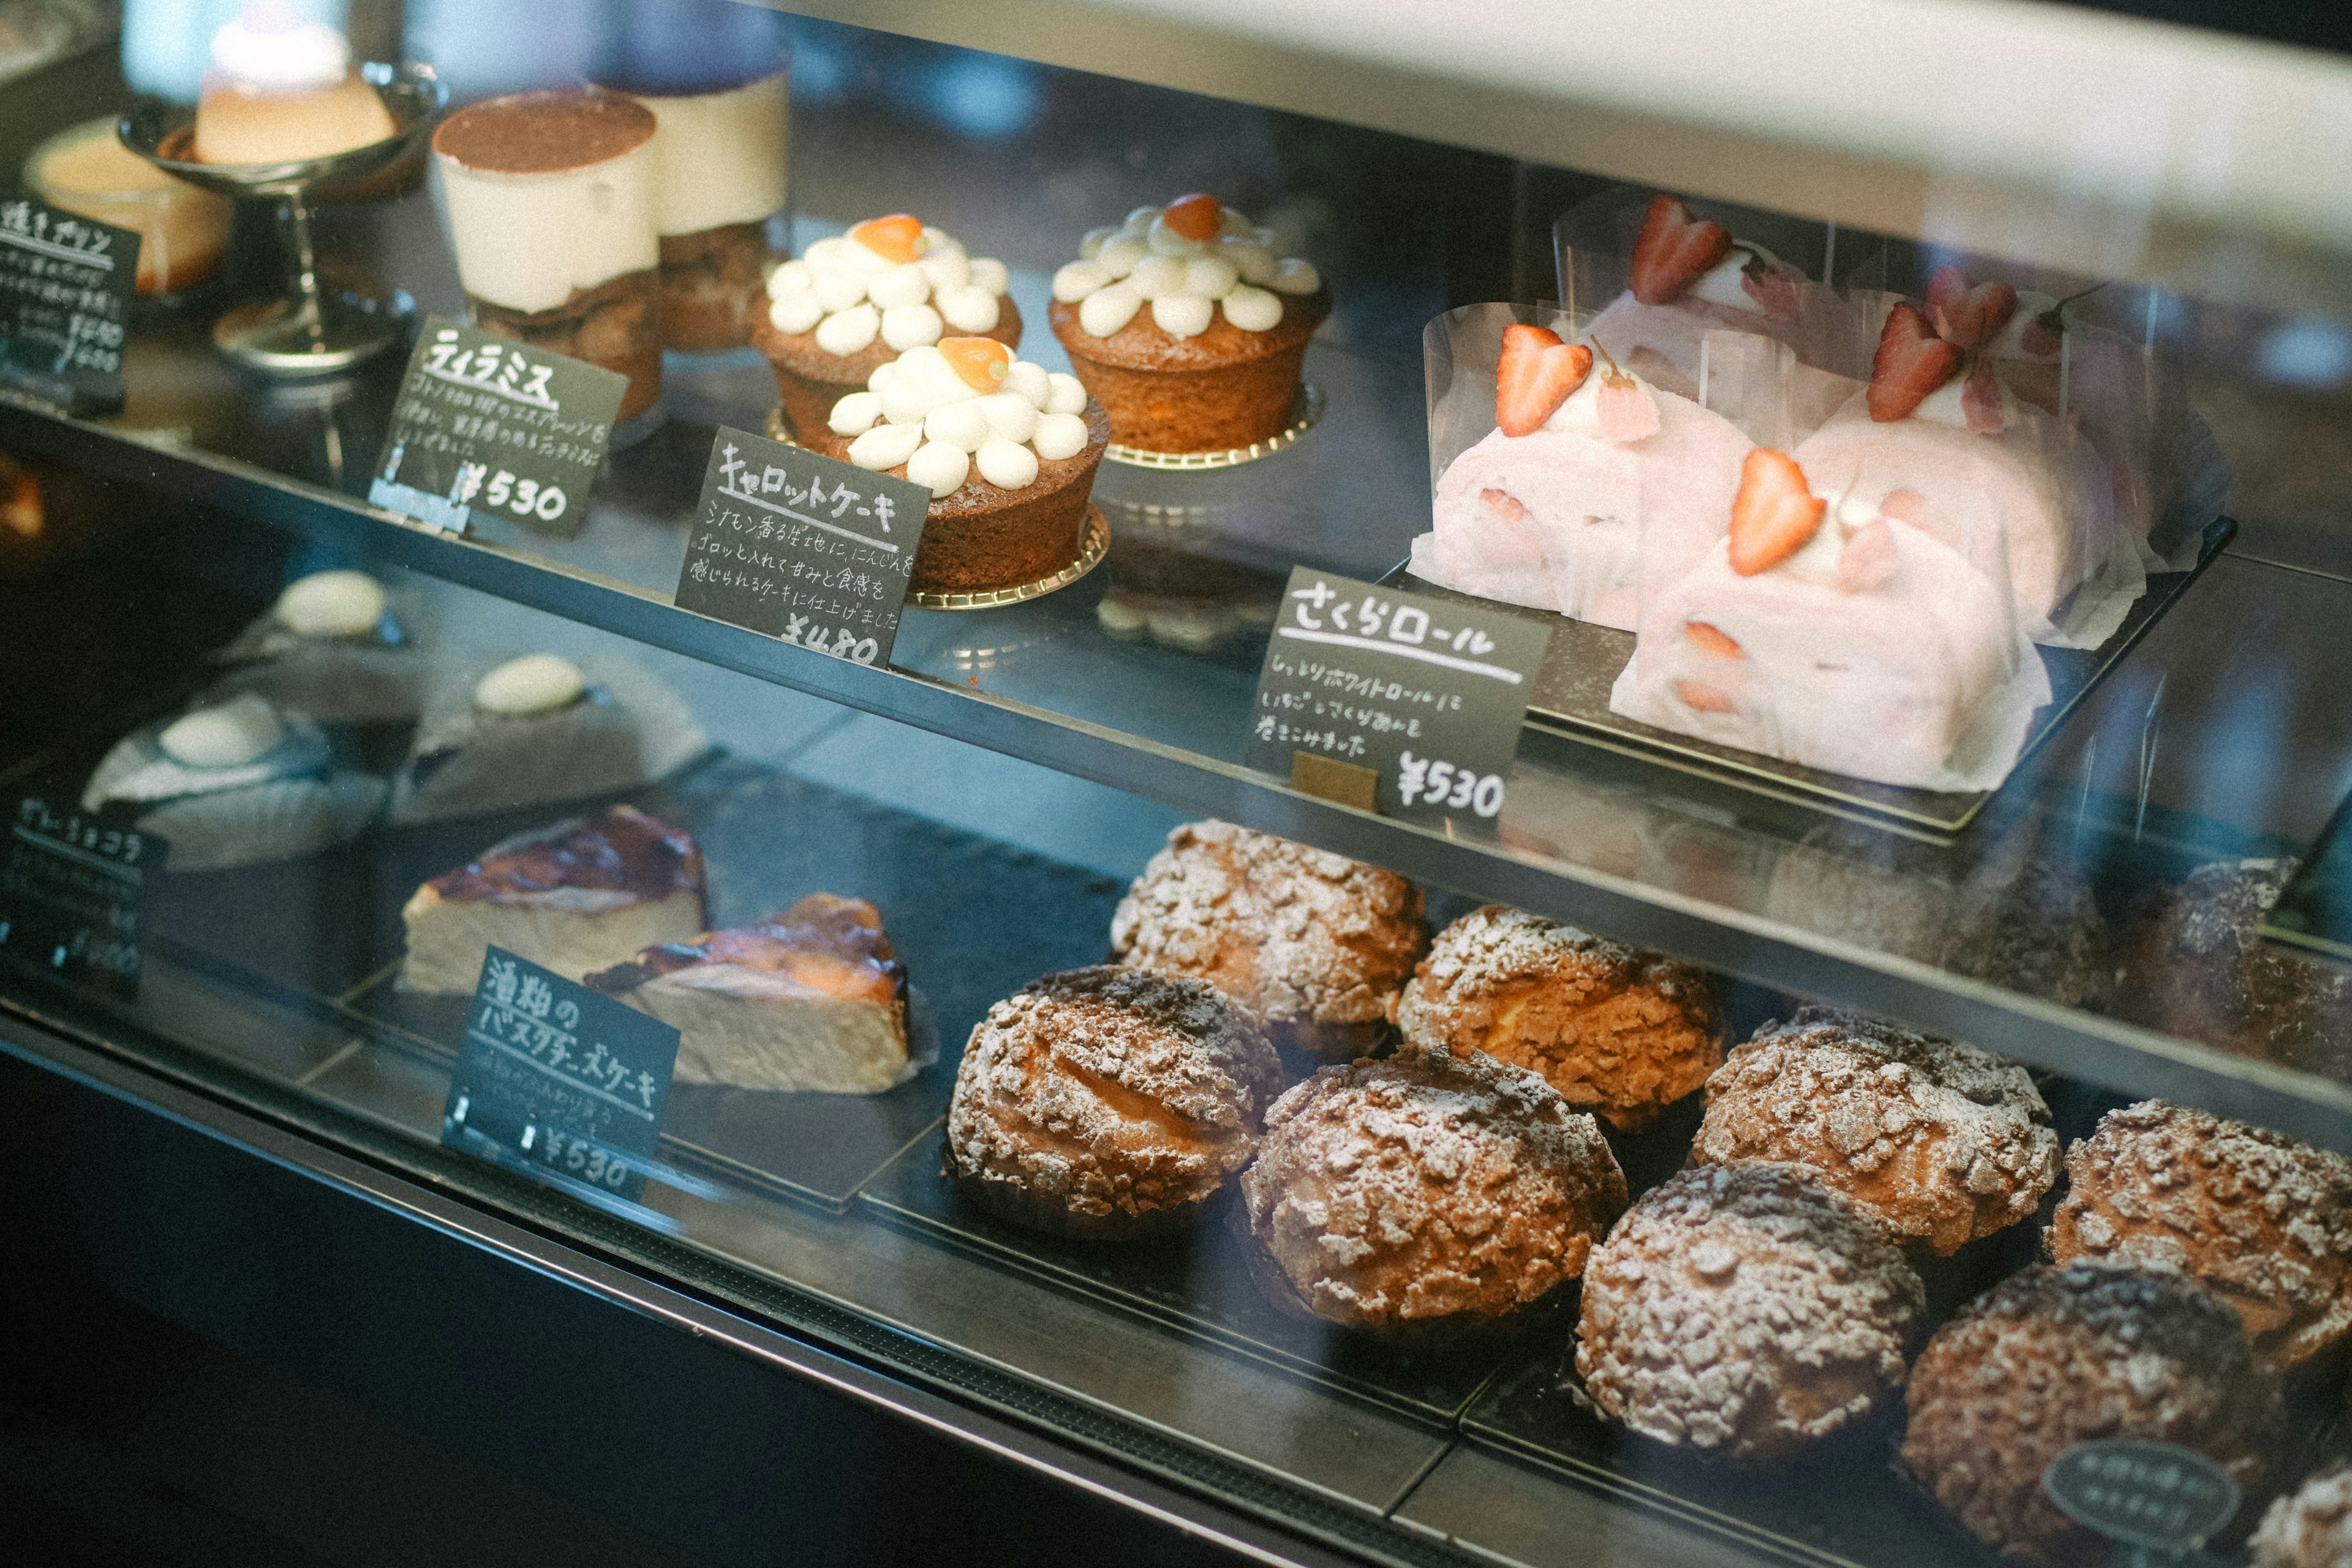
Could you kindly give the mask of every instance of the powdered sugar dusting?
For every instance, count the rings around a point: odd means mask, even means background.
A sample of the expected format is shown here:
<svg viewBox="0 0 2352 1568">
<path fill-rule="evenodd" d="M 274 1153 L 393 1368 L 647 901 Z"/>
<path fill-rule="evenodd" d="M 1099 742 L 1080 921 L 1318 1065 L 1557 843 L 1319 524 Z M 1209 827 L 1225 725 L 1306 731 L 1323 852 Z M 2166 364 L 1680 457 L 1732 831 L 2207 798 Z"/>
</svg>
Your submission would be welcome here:
<svg viewBox="0 0 2352 1568">
<path fill-rule="evenodd" d="M 2276 1380 L 2256 1359 L 2235 1314 L 2201 1288 L 2178 1275 L 2078 1265 L 2032 1267 L 1995 1285 L 1937 1332 L 1912 1372 L 1903 1460 L 1966 1528 L 2009 1556 L 2053 1568 L 2103 1559 L 2106 1543 L 2065 1519 L 2040 1490 L 2041 1473 L 2063 1448 L 2089 1438 L 2146 1438 L 2195 1447 L 2226 1467 L 2243 1487 L 2258 1482 L 2282 1417 Z"/>
<path fill-rule="evenodd" d="M 1100 965 L 1045 977 L 994 1007 L 973 1032 L 951 1098 L 948 1121 L 950 1155 L 959 1173 L 1046 1224 L 1066 1215 L 1073 1228 L 1103 1227 L 1195 1205 L 1246 1163 L 1255 1148 L 1261 1110 L 1281 1086 L 1280 1066 L 1257 1021 L 1202 981 Z"/>
<path fill-rule="evenodd" d="M 1365 1026 L 1377 1027 L 1425 943 L 1423 895 L 1412 884 L 1390 872 L 1330 853 L 1218 821 L 1180 826 L 1134 883 L 1114 915 L 1111 935 L 1114 955 L 1122 962 L 1207 979 L 1276 1025 L 1302 1029 L 1302 1043 L 1314 1047 L 1318 1027 L 1335 1030 L 1334 1047 L 1369 1046 Z"/>
<path fill-rule="evenodd" d="M 2236 1307 L 2260 1352 L 2285 1371 L 2336 1346 L 2352 1331 L 2352 1159 L 2197 1110 L 2150 1100 L 2110 1113 L 2066 1156 L 2071 1192 L 2058 1208 L 2047 1239 L 2052 1257 L 2063 1263 L 2076 1258 L 2183 1270 Z"/>
<path fill-rule="evenodd" d="M 2293 867 L 2276 859 L 2248 859 L 2203 866 L 2142 911 L 2126 948 L 2116 991 L 2118 1011 L 2131 1020 L 2248 1056 L 2341 1077 L 2352 1061 L 2352 975 L 2276 948 L 2260 940 L 2255 927 L 2278 899 Z"/>
<path fill-rule="evenodd" d="M 2352 1468 L 2341 1468 L 2311 1479 L 2291 1496 L 2274 1500 L 2248 1544 L 2254 1568 L 2343 1568 L 2352 1562 Z"/>
<path fill-rule="evenodd" d="M 1697 1089 L 1721 1058 L 1721 1040 L 1713 989 L 1705 972 L 1691 964 L 1629 947 L 1523 910 L 1490 904 L 1452 923 L 1438 938 L 1394 1006 L 1394 1017 L 1410 1050 L 1460 1056 L 1477 1051 L 1538 1072 L 1574 1104 L 1595 1110 L 1622 1130 L 1646 1126 L 1667 1105 Z"/>
<path fill-rule="evenodd" d="M 1969 1045 L 1916 1032 L 1890 1022 L 1830 1008 L 1806 1006 L 1788 1024 L 1769 1024 L 1733 1052 L 1707 1082 L 1707 1110 L 1693 1148 L 1694 1162 L 1790 1161 L 1811 1168 L 1828 1184 L 1874 1209 L 1899 1237 L 1948 1257 L 1964 1244 L 2028 1218 L 2055 1180 L 2059 1144 L 2046 1107 L 2024 1068 Z"/>
<path fill-rule="evenodd" d="M 1443 1059 L 1367 1061 L 1323 1069 L 1275 1101 L 1261 1153 L 1241 1182 L 1252 1230 L 1299 1302 L 1316 1315 L 1353 1327 L 1374 1329 L 1494 1318 L 1536 1300 L 1582 1271 L 1591 1248 L 1627 1200 L 1626 1184 L 1598 1127 L 1533 1075 L 1483 1058 L 1458 1063 Z"/>
<path fill-rule="evenodd" d="M 1906 1354 L 1926 1305 L 1923 1285 L 1874 1219 L 1793 1165 L 1752 1163 L 1685 1170 L 1648 1193 L 1621 1220 L 1587 1267 L 1575 1364 L 1589 1394 L 1606 1415 L 1656 1440 L 1734 1458 L 1783 1456 L 1833 1434 L 1884 1405 L 1904 1384 Z"/>
</svg>

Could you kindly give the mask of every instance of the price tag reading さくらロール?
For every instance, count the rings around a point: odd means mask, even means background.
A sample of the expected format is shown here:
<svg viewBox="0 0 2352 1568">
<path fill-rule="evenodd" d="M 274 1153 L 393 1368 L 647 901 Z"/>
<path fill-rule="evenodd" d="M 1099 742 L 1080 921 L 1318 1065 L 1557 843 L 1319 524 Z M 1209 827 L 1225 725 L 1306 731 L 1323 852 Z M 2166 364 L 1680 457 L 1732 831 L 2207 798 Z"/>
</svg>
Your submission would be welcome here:
<svg viewBox="0 0 2352 1568">
<path fill-rule="evenodd" d="M 77 811 L 69 802 L 54 803 L 42 795 L 27 795 L 15 802 L 0 847 L 0 954 L 29 967 L 75 980 L 88 980 L 127 998 L 135 993 L 141 970 L 140 916 L 147 878 L 163 866 L 169 847 L 163 838 Z"/>
<path fill-rule="evenodd" d="M 677 1028 L 495 946 L 488 948 L 446 1104 L 442 1141 L 572 1190 L 637 1200 L 656 1156 L 679 1040 Z"/>
<path fill-rule="evenodd" d="M 1534 672 L 1545 653 L 1549 631 L 1529 622 L 1300 567 L 1293 571 L 1262 667 L 1246 759 L 1251 766 L 1287 775 L 1300 788 L 1408 819 L 1446 824 L 1451 830 L 1491 832 L 1500 814 Z"/>
<path fill-rule="evenodd" d="M 577 533 L 629 381 L 621 374 L 429 316 L 400 385 L 380 466 L 370 487 L 369 500 L 435 531 L 466 535 L 494 521 L 569 539 Z"/>
<path fill-rule="evenodd" d="M 140 235 L 22 198 L 0 202 L 0 384 L 18 390 L 40 404 L 72 413 L 110 413 L 123 405 L 122 359 L 140 247 Z"/>
<path fill-rule="evenodd" d="M 887 664 L 931 497 L 928 488 L 737 430 L 722 428 L 714 438 L 674 601 L 677 606 L 861 664 Z"/>
<path fill-rule="evenodd" d="M 2242 1499 L 2239 1485 L 2222 1466 L 2197 1450 L 2157 1441 L 2116 1439 L 2082 1442 L 2064 1449 L 2043 1470 L 2041 1485 L 2053 1502 L 2072 1520 L 2128 1547 L 2154 1550 L 2175 1561 L 2205 1542 L 2234 1518 Z"/>
</svg>

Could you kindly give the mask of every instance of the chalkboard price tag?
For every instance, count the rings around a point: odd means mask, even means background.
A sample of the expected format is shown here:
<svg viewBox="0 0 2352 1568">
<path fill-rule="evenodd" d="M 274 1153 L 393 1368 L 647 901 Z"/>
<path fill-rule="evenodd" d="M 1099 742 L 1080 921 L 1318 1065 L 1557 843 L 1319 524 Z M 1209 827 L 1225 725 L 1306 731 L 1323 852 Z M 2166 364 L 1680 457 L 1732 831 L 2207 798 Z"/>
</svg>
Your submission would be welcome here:
<svg viewBox="0 0 2352 1568">
<path fill-rule="evenodd" d="M 2076 1444 L 2061 1452 L 2042 1472 L 2042 1488 L 2060 1510 L 2077 1522 L 2126 1545 L 2180 1553 L 2200 1546 L 2234 1518 L 2242 1500 L 2241 1488 L 2225 1468 L 2201 1453 L 2179 1446 L 2147 1440 L 2101 1440 Z"/>
<path fill-rule="evenodd" d="M 679 1039 L 677 1028 L 493 945 L 487 952 L 445 1109 L 443 1142 L 591 1196 L 638 1199 L 656 1156 Z"/>
<path fill-rule="evenodd" d="M 1372 800 L 1380 813 L 1475 833 L 1491 833 L 1501 812 L 1533 675 L 1542 659 L 1549 633 L 1527 621 L 1301 567 L 1293 570 L 1262 667 L 1248 746 L 1248 764 L 1346 804 L 1360 805 L 1367 769 Z"/>
<path fill-rule="evenodd" d="M 166 841 L 35 795 L 18 798 L 7 820 L 7 840 L 0 848 L 0 953 L 27 967 L 101 986 L 126 997 L 135 994 L 142 966 L 139 934 L 145 883 L 160 871 L 169 849 Z"/>
<path fill-rule="evenodd" d="M 140 235 L 23 198 L 0 202 L 0 380 L 35 401 L 71 413 L 112 413 L 123 405 L 122 364 L 140 245 Z"/>
<path fill-rule="evenodd" d="M 861 664 L 887 664 L 930 498 L 927 488 L 734 429 L 722 428 L 715 437 L 674 601 L 677 606 Z"/>
<path fill-rule="evenodd" d="M 433 531 L 466 534 L 478 517 L 509 520 L 534 531 L 569 539 L 578 533 L 628 382 L 621 374 L 436 317 L 428 317 L 404 375 L 384 447 L 384 460 L 370 486 L 370 500 Z"/>
</svg>

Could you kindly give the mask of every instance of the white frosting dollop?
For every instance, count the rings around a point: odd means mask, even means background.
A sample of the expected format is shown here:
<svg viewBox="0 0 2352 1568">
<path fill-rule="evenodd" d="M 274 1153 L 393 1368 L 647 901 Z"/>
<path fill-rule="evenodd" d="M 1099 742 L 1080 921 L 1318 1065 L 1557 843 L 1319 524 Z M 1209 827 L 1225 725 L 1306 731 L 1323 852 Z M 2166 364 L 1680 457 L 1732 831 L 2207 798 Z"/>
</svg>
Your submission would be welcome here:
<svg viewBox="0 0 2352 1568">
<path fill-rule="evenodd" d="M 308 574 L 285 587 L 272 611 L 277 622 L 299 635 L 316 637 L 356 637 L 375 633 L 387 606 L 384 588 L 367 574 L 353 570 L 332 570 Z"/>
<path fill-rule="evenodd" d="M 1077 307 L 1078 326 L 1088 337 L 1109 338 L 1124 329 L 1149 303 L 1155 326 L 1180 341 L 1209 331 L 1220 306 L 1231 325 L 1252 333 L 1273 330 L 1283 319 L 1282 295 L 1310 295 L 1322 286 L 1315 267 L 1297 258 L 1276 259 L 1274 237 L 1233 208 L 1221 209 L 1218 236 L 1207 240 L 1192 240 L 1168 226 L 1162 206 L 1136 208 L 1120 226 L 1090 231 L 1081 242 L 1080 258 L 1058 268 L 1051 285 L 1055 301 Z"/>
<path fill-rule="evenodd" d="M 1605 373 L 1604 365 L 1597 362 L 1579 386 L 1545 422 L 1544 429 L 1597 439 L 1603 439 L 1599 413 L 1599 397 Z M 1638 375 L 1629 374 L 1627 377 L 1654 406 L 1657 395 L 1654 388 Z"/>
<path fill-rule="evenodd" d="M 1924 400 L 1910 416 L 1965 429 L 1970 427 L 1964 401 L 1969 377 L 1957 374 Z M 1998 390 L 2000 407 L 2000 426 L 2004 431 L 2015 424 L 2020 416 L 2018 400 L 1996 377 L 1992 383 Z"/>
<path fill-rule="evenodd" d="M 971 258 L 954 237 L 928 226 L 922 229 L 913 260 L 899 262 L 877 252 L 849 235 L 817 240 L 800 258 L 778 265 L 767 279 L 770 324 L 780 332 L 795 335 L 814 331 L 824 352 L 845 357 L 859 353 L 879 337 L 896 352 L 934 344 L 947 332 L 983 335 L 997 328 L 1010 281 L 1009 269 L 998 259 Z"/>
<path fill-rule="evenodd" d="M 1735 246 L 1720 261 L 1689 287 L 1686 297 L 1726 308 L 1753 313 L 1763 313 L 1762 306 L 1744 287 L 1744 271 L 1759 248 L 1743 244 Z"/>
<path fill-rule="evenodd" d="M 274 749 L 285 736 L 285 724 L 269 703 L 257 695 L 246 694 L 216 706 L 190 713 L 171 723 L 158 735 L 157 743 L 170 759 L 188 768 L 209 770 L 234 768 L 250 763 Z"/>
<path fill-rule="evenodd" d="M 2060 309 L 2059 300 L 2036 290 L 2020 290 L 2015 308 L 2003 328 L 1984 345 L 1982 352 L 1990 357 L 2042 363 L 2058 363 L 2062 353 L 2056 347 L 2038 353 L 2025 347 L 2024 337 L 2039 317 Z"/>
<path fill-rule="evenodd" d="M 1036 481 L 1040 461 L 1076 457 L 1088 444 L 1086 390 L 1074 375 L 1048 372 L 1028 361 L 1012 361 L 992 392 L 972 387 L 937 346 L 918 345 L 875 370 L 866 391 L 848 395 L 835 403 L 828 421 L 835 433 L 852 438 L 846 455 L 851 463 L 876 472 L 905 466 L 908 480 L 929 488 L 936 500 L 961 488 L 975 468 L 984 481 L 1003 489 L 1021 489 Z"/>
<path fill-rule="evenodd" d="M 212 66 L 223 83 L 252 94 L 282 94 L 322 90 L 341 84 L 351 72 L 351 49 L 345 36 L 331 26 L 313 20 L 286 0 L 253 0 L 214 35 L 210 48 Z"/>
<path fill-rule="evenodd" d="M 503 716 L 525 716 L 548 712 L 566 707 L 580 697 L 586 688 L 584 674 L 575 664 L 556 655 L 541 653 L 522 656 L 499 665 L 480 678 L 473 691 L 473 706 L 485 712 Z"/>
</svg>

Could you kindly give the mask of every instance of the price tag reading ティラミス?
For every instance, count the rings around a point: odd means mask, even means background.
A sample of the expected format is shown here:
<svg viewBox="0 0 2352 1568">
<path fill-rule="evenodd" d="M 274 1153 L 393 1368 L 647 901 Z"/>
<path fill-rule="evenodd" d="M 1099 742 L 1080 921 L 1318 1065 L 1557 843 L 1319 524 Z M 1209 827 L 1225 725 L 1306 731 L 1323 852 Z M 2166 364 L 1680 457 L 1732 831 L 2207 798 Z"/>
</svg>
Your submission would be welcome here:
<svg viewBox="0 0 2352 1568">
<path fill-rule="evenodd" d="M 140 920 L 146 880 L 164 864 L 166 841 L 32 794 L 15 801 L 0 848 L 0 954 L 24 966 L 97 984 L 127 997 L 135 992 L 141 970 Z"/>
<path fill-rule="evenodd" d="M 655 1163 L 679 1038 L 677 1028 L 493 945 L 488 950 L 446 1103 L 442 1141 L 593 1196 L 641 1197 L 646 1173 Z"/>
<path fill-rule="evenodd" d="M 1501 811 L 1533 674 L 1545 653 L 1548 631 L 1526 621 L 1301 567 L 1293 571 L 1262 667 L 1246 759 L 1251 766 L 1291 777 L 1301 788 L 1361 805 L 1335 782 L 1356 776 L 1382 814 L 1490 833 Z"/>
<path fill-rule="evenodd" d="M 2083 1442 L 2064 1449 L 2044 1468 L 2041 1485 L 2053 1502 L 2073 1521 L 2124 1544 L 2179 1554 L 2202 1545 L 2234 1518 L 2242 1499 L 2239 1484 L 2220 1464 L 2197 1450 L 2157 1441 L 2119 1439 Z"/>
<path fill-rule="evenodd" d="M 577 533 L 628 383 L 621 374 L 429 316 L 404 375 L 370 500 L 432 530 L 464 534 L 493 517 L 538 532 L 568 538 Z"/>
<path fill-rule="evenodd" d="M 678 606 L 856 663 L 887 665 L 931 497 L 927 488 L 740 431 L 722 428 L 715 437 L 674 601 Z"/>
<path fill-rule="evenodd" d="M 130 304 L 136 279 L 140 235 L 23 198 L 0 202 L 0 382 L 37 403 L 71 413 L 111 413 L 123 404 L 122 368 Z"/>
</svg>

